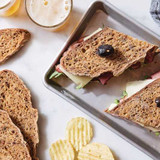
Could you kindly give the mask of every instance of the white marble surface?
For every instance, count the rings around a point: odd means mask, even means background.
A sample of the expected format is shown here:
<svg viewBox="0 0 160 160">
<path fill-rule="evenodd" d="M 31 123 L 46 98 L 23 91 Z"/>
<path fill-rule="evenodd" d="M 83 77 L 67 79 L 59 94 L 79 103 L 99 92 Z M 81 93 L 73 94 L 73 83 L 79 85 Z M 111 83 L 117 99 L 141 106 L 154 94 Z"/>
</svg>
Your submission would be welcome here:
<svg viewBox="0 0 160 160">
<path fill-rule="evenodd" d="M 42 80 L 45 72 L 58 53 L 63 44 L 69 36 L 74 27 L 76 26 L 82 15 L 86 10 L 89 5 L 94 0 L 74 0 L 74 7 L 72 15 L 72 19 L 67 27 L 63 31 L 55 33 L 44 30 L 40 28 L 31 22 L 27 16 L 24 9 L 24 5 L 22 5 L 20 11 L 14 16 L 7 18 L 0 18 L 0 28 L 19 27 L 28 29 L 32 34 L 32 38 L 30 42 L 17 54 L 9 60 L 4 64 L 0 66 L 0 70 L 5 69 L 11 69 L 21 77 L 30 89 L 32 94 L 34 106 L 38 108 L 39 112 L 40 143 L 38 148 L 38 152 L 40 160 L 50 160 L 48 150 L 51 143 L 61 138 L 62 140 L 64 137 L 64 133 L 66 124 L 71 118 L 79 116 L 85 117 L 93 123 L 95 134 L 92 142 L 99 142 L 103 143 L 107 145 L 112 149 L 116 156 L 118 160 L 152 160 L 149 157 L 109 130 L 105 128 L 101 125 L 83 113 L 67 102 L 44 87 Z M 149 14 L 150 0 L 108 0 L 113 4 L 126 13 L 142 23 L 151 29 L 155 32 L 160 35 L 160 29 L 157 24 L 155 24 Z"/>
</svg>

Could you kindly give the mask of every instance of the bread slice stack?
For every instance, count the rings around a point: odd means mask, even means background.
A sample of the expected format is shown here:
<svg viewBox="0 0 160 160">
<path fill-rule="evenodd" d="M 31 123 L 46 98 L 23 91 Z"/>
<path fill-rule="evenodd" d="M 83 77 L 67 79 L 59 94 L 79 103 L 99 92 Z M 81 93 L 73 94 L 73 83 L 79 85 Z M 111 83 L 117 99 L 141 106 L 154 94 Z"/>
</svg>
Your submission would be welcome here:
<svg viewBox="0 0 160 160">
<path fill-rule="evenodd" d="M 30 92 L 19 77 L 16 74 L 9 70 L 4 70 L 0 72 L 0 110 L 3 110 L 8 113 L 9 116 L 13 122 L 20 130 L 23 136 L 25 141 L 27 142 L 29 153 L 33 160 L 37 159 L 36 154 L 36 147 L 39 141 L 38 130 L 37 124 L 38 116 L 38 111 L 32 107 L 31 96 Z M 20 160 L 22 159 L 20 158 L 21 159 L 17 159 L 12 156 L 12 159 Z M 3 144 L 1 147 L 0 145 L 0 150 L 3 149 Z M 20 145 L 20 149 L 16 149 L 20 151 L 21 147 Z M 16 133 L 10 133 L 13 135 Z M 1 158 L 1 153 L 0 155 L 0 160 Z M 10 127 L 9 130 L 11 131 Z M 3 122 L 4 121 L 0 122 L 3 123 Z M 23 159 L 25 159 L 26 158 L 22 158 Z"/>
<path fill-rule="evenodd" d="M 23 138 L 23 136 L 20 130 L 12 121 L 7 113 L 7 112 L 0 110 L 0 159 L 3 160 L 31 160 L 31 157 L 29 151 L 27 147 L 27 145 Z"/>
<path fill-rule="evenodd" d="M 1 30 L 0 31 L 0 64 L 5 62 L 8 58 L 20 50 L 21 47 L 25 45 L 24 44 L 30 39 L 30 34 L 27 30 L 21 29 L 3 29 Z"/>
</svg>

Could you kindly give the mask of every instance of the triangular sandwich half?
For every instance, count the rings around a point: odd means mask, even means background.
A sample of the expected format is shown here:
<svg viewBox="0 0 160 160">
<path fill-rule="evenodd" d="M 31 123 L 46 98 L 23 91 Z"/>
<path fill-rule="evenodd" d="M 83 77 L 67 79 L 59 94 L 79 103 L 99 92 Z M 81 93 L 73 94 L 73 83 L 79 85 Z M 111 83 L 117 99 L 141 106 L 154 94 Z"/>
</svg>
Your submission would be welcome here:
<svg viewBox="0 0 160 160">
<path fill-rule="evenodd" d="M 112 109 L 107 108 L 106 112 L 113 115 L 123 119 L 129 120 L 138 124 L 154 132 L 160 131 L 160 78 L 158 78 L 147 85 L 142 89 L 127 99 L 124 100 L 115 107 Z"/>
<path fill-rule="evenodd" d="M 78 85 L 82 87 L 86 84 L 93 79 L 99 80 L 102 84 L 106 84 L 108 80 L 114 76 L 118 76 L 122 74 L 126 70 L 131 67 L 135 69 L 140 67 L 142 63 L 148 63 L 152 62 L 158 47 L 156 45 L 149 43 L 145 41 L 139 40 L 130 36 L 110 28 L 106 26 L 106 28 L 96 31 L 93 35 L 86 38 L 81 39 L 70 46 L 68 50 L 64 54 L 60 61 L 60 65 L 57 66 L 56 69 L 57 72 L 62 72 Z"/>
</svg>

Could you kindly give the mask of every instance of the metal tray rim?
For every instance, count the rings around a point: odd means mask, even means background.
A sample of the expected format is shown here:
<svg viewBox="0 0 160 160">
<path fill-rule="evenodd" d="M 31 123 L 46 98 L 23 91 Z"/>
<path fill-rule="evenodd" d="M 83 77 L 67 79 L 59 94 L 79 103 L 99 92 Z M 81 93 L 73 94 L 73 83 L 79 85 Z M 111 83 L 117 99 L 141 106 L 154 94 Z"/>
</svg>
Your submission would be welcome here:
<svg viewBox="0 0 160 160">
<path fill-rule="evenodd" d="M 160 40 L 160 36 L 154 32 L 152 31 L 148 28 L 141 24 L 137 21 L 131 17 L 125 14 L 125 13 L 118 9 L 114 6 L 108 2 L 103 0 L 96 0 L 90 5 L 88 10 L 84 13 L 79 23 L 76 28 L 71 34 L 60 50 L 59 54 L 54 58 L 53 62 L 50 66 L 45 73 L 43 77 L 43 82 L 46 87 L 47 88 L 67 101 L 73 105 L 77 108 L 91 117 L 98 122 L 112 131 L 125 140 L 140 150 L 145 153 L 152 158 L 156 160 L 159 160 L 153 154 L 147 151 L 143 148 L 140 146 L 135 142 L 131 140 L 127 137 L 121 133 L 117 130 L 116 130 L 111 126 L 107 124 L 102 120 L 97 117 L 88 111 L 86 110 L 77 103 L 73 101 L 69 98 L 64 95 L 59 91 L 57 91 L 57 89 L 50 86 L 47 81 L 47 74 L 49 71 L 54 65 L 57 60 L 61 55 L 61 54 L 64 50 L 64 49 L 71 40 L 72 39 L 74 34 L 75 34 L 85 18 L 86 14 L 87 14 L 89 9 L 95 5 L 97 3 L 102 3 L 106 5 L 110 5 L 108 6 L 117 12 L 117 13 L 121 15 L 125 18 L 130 20 L 131 21 L 136 25 L 149 33 L 155 37 Z"/>
</svg>

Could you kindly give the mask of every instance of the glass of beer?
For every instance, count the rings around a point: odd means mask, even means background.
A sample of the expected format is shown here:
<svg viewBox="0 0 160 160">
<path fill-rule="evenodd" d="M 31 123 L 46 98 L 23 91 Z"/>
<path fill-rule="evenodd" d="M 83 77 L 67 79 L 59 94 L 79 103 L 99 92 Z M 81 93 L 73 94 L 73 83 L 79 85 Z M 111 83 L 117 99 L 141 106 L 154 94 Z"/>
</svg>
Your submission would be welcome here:
<svg viewBox="0 0 160 160">
<path fill-rule="evenodd" d="M 21 1 L 22 0 L 0 0 L 0 16 L 10 16 L 14 14 L 19 8 Z"/>
<path fill-rule="evenodd" d="M 26 0 L 26 10 L 30 18 L 33 22 L 41 27 L 48 29 L 55 30 L 56 30 L 63 26 L 67 21 L 71 12 L 72 8 L 72 0 Z"/>
</svg>

